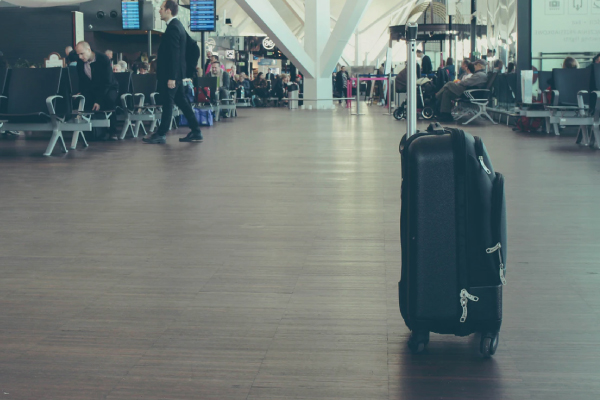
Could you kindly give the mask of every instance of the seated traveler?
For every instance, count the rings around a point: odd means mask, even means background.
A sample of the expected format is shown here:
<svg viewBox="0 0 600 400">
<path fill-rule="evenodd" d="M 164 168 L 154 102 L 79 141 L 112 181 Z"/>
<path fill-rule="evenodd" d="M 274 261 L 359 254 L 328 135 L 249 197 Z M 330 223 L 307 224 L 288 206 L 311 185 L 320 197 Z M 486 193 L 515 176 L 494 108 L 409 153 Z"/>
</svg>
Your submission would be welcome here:
<svg viewBox="0 0 600 400">
<path fill-rule="evenodd" d="M 79 57 L 77 68 L 81 93 L 85 98 L 85 106 L 86 110 L 96 111 L 103 110 L 115 110 L 117 105 L 118 91 L 119 86 L 113 74 L 112 68 L 109 59 L 105 54 L 93 51 L 87 42 L 83 41 L 78 43 L 75 50 Z M 116 138 L 116 114 L 114 111 L 111 116 L 111 122 L 109 132 L 104 138 Z"/>
<path fill-rule="evenodd" d="M 246 73 L 242 73 L 239 78 L 239 82 L 238 86 L 244 88 L 244 97 L 250 97 L 251 87 L 251 83 L 247 78 L 245 74 Z"/>
<path fill-rule="evenodd" d="M 563 64 L 562 68 L 565 69 L 575 69 L 579 68 L 579 64 L 577 60 L 572 57 L 566 57 L 563 62 Z"/>
<path fill-rule="evenodd" d="M 450 82 L 446 83 L 442 89 L 435 95 L 440 105 L 439 116 L 440 121 L 452 121 L 453 119 L 450 113 L 452 106 L 452 101 L 459 98 L 466 90 L 480 88 L 486 85 L 487 81 L 487 75 L 485 72 L 486 66 L 486 62 L 479 59 L 473 63 L 475 72 L 472 76 L 458 83 Z"/>
<path fill-rule="evenodd" d="M 469 61 L 465 59 L 463 60 L 462 60 L 460 68 L 456 79 L 461 80 L 462 80 L 465 75 L 469 74 L 469 68 L 468 70 Z"/>
<path fill-rule="evenodd" d="M 407 84 L 408 72 L 406 66 L 404 69 L 399 72 L 395 79 L 395 89 L 396 93 L 406 93 L 407 91 Z M 419 64 L 416 64 L 417 71 L 416 74 L 417 79 L 419 79 L 421 75 L 420 67 Z"/>
<path fill-rule="evenodd" d="M 253 83 L 253 88 L 254 92 L 260 99 L 264 99 L 268 97 L 267 88 L 268 85 L 266 80 L 264 79 L 263 74 L 264 73 L 260 72 L 252 83 Z"/>
<path fill-rule="evenodd" d="M 461 81 L 463 81 L 471 77 L 475 72 L 475 68 L 473 63 L 469 62 L 467 64 L 467 72 L 462 76 Z"/>
<path fill-rule="evenodd" d="M 498 59 L 493 62 L 493 67 L 492 72 L 497 73 L 501 73 L 503 68 L 503 63 L 502 61 Z"/>
<path fill-rule="evenodd" d="M 211 77 L 216 77 L 218 80 L 218 85 L 219 99 L 222 100 L 229 99 L 229 93 L 228 89 L 230 84 L 230 78 L 227 72 L 222 69 L 220 64 L 217 60 L 211 64 L 211 71 L 209 75 Z"/>
<path fill-rule="evenodd" d="M 273 97 L 277 97 L 280 102 L 283 99 L 285 90 L 284 87 L 284 80 L 283 75 L 281 76 L 277 75 L 274 82 L 272 91 Z"/>
<path fill-rule="evenodd" d="M 148 63 L 146 62 L 141 62 L 138 67 L 138 74 L 148 74 L 150 69 L 150 67 Z"/>
<path fill-rule="evenodd" d="M 515 72 L 515 63 L 511 62 L 509 62 L 507 66 L 507 73 L 510 74 Z"/>
</svg>

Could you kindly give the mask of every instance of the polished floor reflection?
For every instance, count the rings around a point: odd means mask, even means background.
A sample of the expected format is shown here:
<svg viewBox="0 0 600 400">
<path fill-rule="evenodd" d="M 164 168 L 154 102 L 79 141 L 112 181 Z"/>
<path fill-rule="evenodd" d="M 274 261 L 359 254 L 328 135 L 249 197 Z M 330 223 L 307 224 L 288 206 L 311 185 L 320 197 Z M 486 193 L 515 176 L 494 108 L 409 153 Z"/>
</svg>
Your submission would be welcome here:
<svg viewBox="0 0 600 400">
<path fill-rule="evenodd" d="M 433 335 L 427 353 L 413 357 L 405 346 L 409 334 L 398 311 L 400 175 L 398 145 L 404 126 L 373 105 L 363 117 L 350 116 L 345 108 L 327 112 L 275 109 L 241 110 L 238 118 L 204 130 L 205 142 L 185 144 L 176 141 L 186 130 L 169 136 L 167 146 L 145 145 L 138 139 L 115 143 L 92 143 L 90 148 L 48 158 L 41 156 L 47 140 L 0 140 L 0 397 L 11 399 L 449 399 L 597 399 L 600 387 L 600 267 L 598 263 L 600 223 L 600 153 L 574 145 L 574 138 L 519 134 L 504 126 L 476 123 L 468 129 L 483 138 L 497 169 L 506 175 L 509 227 L 508 285 L 505 289 L 504 318 L 499 351 L 491 361 L 479 358 L 477 339 Z"/>
</svg>

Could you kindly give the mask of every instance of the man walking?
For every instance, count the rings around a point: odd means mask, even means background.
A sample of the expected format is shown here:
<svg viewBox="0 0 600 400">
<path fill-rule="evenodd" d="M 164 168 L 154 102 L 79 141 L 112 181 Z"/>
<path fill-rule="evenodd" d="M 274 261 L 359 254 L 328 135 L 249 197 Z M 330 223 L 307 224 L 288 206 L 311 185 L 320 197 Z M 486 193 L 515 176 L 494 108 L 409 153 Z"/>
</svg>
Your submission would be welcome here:
<svg viewBox="0 0 600 400">
<path fill-rule="evenodd" d="M 166 0 L 161 6 L 159 12 L 161 19 L 166 22 L 167 28 L 161 40 L 157 56 L 157 71 L 158 91 L 162 100 L 162 113 L 161 122 L 156 132 L 148 138 L 143 139 L 144 143 L 155 144 L 166 144 L 166 135 L 171 123 L 174 103 L 179 107 L 188 121 L 191 131 L 185 138 L 180 138 L 179 142 L 199 142 L 203 140 L 200 128 L 190 104 L 184 93 L 183 83 L 186 73 L 186 60 L 185 56 L 187 37 L 184 27 L 176 17 L 178 13 L 178 4 L 172 0 Z"/>
</svg>

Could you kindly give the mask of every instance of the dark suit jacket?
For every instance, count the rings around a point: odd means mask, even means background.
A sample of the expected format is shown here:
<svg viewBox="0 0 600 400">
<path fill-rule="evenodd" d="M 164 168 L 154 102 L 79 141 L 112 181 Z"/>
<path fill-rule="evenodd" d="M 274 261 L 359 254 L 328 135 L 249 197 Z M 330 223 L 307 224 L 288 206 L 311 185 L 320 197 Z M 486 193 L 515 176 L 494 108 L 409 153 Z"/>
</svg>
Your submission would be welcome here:
<svg viewBox="0 0 600 400">
<path fill-rule="evenodd" d="M 66 58 L 67 65 L 73 62 L 78 62 L 79 60 L 79 58 L 75 50 L 72 50 Z"/>
<path fill-rule="evenodd" d="M 174 18 L 167 26 L 165 33 L 162 35 L 157 55 L 157 80 L 161 83 L 165 84 L 169 80 L 181 81 L 185 78 L 186 72 L 186 62 L 185 57 L 187 37 L 184 27 L 178 19 Z"/>
<path fill-rule="evenodd" d="M 92 104 L 96 103 L 101 104 L 105 103 L 105 99 L 109 91 L 118 91 L 118 84 L 113 74 L 112 67 L 110 61 L 106 55 L 102 53 L 94 52 L 96 58 L 94 62 L 90 64 L 92 76 L 91 80 L 86 76 L 84 69 L 84 61 L 78 60 L 77 65 L 77 69 L 79 80 L 79 89 L 81 93 L 86 99 L 86 104 Z"/>
</svg>

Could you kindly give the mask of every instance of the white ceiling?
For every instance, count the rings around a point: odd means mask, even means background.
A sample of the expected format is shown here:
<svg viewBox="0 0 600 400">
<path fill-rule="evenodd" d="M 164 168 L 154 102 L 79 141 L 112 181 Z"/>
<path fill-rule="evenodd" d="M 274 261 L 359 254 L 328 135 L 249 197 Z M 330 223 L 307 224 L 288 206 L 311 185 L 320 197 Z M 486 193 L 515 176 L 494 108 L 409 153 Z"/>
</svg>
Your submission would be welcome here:
<svg viewBox="0 0 600 400">
<path fill-rule="evenodd" d="M 388 29 L 389 25 L 403 24 L 414 3 L 430 0 L 372 0 L 371 4 L 367 10 L 359 26 L 359 57 L 362 61 L 367 55 L 368 62 L 381 58 L 389 40 L 389 33 Z M 217 10 L 220 18 L 231 18 L 233 29 L 227 33 L 241 36 L 265 34 L 261 30 L 233 0 L 217 0 Z M 303 23 L 300 18 L 304 18 L 304 0 L 269 0 L 298 38 L 302 41 L 303 35 Z M 347 0 L 330 0 L 332 29 L 333 28 Z M 343 54 L 343 59 L 349 64 L 354 64 L 355 54 L 355 39 L 353 35 Z M 291 9 L 293 8 L 297 11 L 298 15 Z"/>
</svg>

